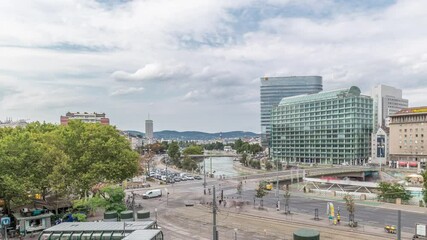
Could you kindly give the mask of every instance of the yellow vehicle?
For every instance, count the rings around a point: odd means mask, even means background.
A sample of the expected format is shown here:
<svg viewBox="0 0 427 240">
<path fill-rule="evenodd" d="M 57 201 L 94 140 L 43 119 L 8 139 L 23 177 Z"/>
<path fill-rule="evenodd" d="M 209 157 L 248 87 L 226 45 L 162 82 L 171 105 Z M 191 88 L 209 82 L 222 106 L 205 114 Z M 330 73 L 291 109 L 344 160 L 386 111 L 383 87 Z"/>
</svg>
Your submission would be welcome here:
<svg viewBox="0 0 427 240">
<path fill-rule="evenodd" d="M 388 233 L 395 234 L 396 232 L 396 226 L 392 225 L 387 225 L 383 228 L 386 230 L 384 231 Z"/>
<path fill-rule="evenodd" d="M 257 191 L 259 187 L 260 187 L 265 190 L 268 190 L 269 191 L 273 189 L 273 185 L 272 182 L 262 181 L 256 188 Z"/>
<path fill-rule="evenodd" d="M 270 191 L 271 190 L 273 189 L 273 184 L 270 182 L 265 185 L 265 189 Z"/>
</svg>

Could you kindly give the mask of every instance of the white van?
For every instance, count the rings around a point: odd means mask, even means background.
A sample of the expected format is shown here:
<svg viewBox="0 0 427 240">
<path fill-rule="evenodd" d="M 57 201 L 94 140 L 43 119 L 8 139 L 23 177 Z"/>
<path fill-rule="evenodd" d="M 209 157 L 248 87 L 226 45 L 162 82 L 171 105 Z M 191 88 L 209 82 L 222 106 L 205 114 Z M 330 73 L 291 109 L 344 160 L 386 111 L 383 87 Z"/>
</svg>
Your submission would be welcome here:
<svg viewBox="0 0 427 240">
<path fill-rule="evenodd" d="M 161 197 L 162 196 L 162 192 L 161 189 L 153 189 L 148 191 L 143 194 L 143 198 L 146 199 L 158 197 Z"/>
</svg>

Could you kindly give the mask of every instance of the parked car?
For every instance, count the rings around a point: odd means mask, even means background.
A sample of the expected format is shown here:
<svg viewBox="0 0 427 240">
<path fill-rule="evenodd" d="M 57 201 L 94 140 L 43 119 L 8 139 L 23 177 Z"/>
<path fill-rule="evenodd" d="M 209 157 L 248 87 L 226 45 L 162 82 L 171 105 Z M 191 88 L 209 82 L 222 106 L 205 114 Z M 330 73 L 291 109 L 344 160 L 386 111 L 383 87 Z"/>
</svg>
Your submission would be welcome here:
<svg viewBox="0 0 427 240">
<path fill-rule="evenodd" d="M 194 177 L 190 175 L 189 175 L 185 177 L 187 178 L 185 179 L 190 180 L 194 180 Z"/>
<path fill-rule="evenodd" d="M 162 196 L 162 192 L 161 189 L 153 189 L 148 191 L 143 194 L 143 199 L 147 199 L 151 198 L 160 197 Z"/>
<path fill-rule="evenodd" d="M 179 177 L 175 177 L 174 180 L 176 182 L 180 182 L 181 180 L 181 178 Z"/>
<path fill-rule="evenodd" d="M 194 179 L 198 180 L 202 180 L 202 177 L 198 176 L 194 176 Z"/>
</svg>

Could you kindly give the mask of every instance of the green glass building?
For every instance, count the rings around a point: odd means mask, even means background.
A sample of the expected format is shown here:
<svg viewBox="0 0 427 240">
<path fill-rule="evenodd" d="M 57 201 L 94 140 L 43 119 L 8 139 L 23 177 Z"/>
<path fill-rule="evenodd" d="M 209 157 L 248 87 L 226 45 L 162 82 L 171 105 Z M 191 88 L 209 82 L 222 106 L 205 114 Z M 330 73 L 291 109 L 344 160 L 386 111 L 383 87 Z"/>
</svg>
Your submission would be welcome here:
<svg viewBox="0 0 427 240">
<path fill-rule="evenodd" d="M 271 115 L 271 152 L 273 160 L 278 160 L 288 163 L 340 164 L 356 165 L 366 163 L 370 155 L 371 146 L 370 139 L 373 127 L 373 101 L 371 97 L 362 95 L 358 87 L 352 86 L 351 88 L 332 91 L 327 91 L 309 95 L 302 95 L 291 97 L 283 98 L 278 107 L 274 108 Z"/>
</svg>

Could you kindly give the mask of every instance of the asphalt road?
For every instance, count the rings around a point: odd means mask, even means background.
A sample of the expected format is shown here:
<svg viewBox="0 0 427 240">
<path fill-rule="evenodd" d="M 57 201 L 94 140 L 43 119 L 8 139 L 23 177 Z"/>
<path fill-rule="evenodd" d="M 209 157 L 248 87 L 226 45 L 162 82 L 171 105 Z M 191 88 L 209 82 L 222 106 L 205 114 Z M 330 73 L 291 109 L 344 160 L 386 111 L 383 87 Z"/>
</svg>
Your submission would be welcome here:
<svg viewBox="0 0 427 240">
<path fill-rule="evenodd" d="M 308 198 L 308 196 L 297 196 L 292 194 L 289 201 L 289 205 L 291 213 L 298 213 L 311 215 L 310 218 L 314 218 L 315 209 L 317 208 L 319 212 L 319 217 L 322 219 L 326 219 L 327 203 L 332 201 L 337 211 L 339 206 L 342 221 L 348 221 L 348 213 L 346 209 L 344 201 L 334 201 L 312 198 Z M 355 211 L 355 219 L 359 224 L 373 226 L 382 228 L 387 224 L 397 225 L 397 211 L 373 206 L 368 206 L 356 204 Z M 402 219 L 402 231 L 407 232 L 413 232 L 415 228 L 415 223 L 427 223 L 427 215 L 413 212 L 402 211 L 401 215 Z M 263 201 L 265 207 L 276 208 L 277 197 L 275 195 L 275 191 L 270 191 L 267 196 L 265 196 Z M 244 199 L 252 202 L 255 194 L 255 190 L 247 190 L 242 193 Z M 284 210 L 284 201 L 283 194 L 282 191 L 280 195 L 281 209 Z M 235 193 L 227 196 L 238 196 L 236 194 Z M 259 203 L 259 199 L 257 199 L 257 204 Z"/>
</svg>

